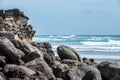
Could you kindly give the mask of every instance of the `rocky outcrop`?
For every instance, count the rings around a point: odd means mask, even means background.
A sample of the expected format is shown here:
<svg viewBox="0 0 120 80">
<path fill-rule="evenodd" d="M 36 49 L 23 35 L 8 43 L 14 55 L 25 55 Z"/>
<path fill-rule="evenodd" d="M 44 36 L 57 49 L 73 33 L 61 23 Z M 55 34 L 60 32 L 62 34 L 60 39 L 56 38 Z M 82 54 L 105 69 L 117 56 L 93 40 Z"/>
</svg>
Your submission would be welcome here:
<svg viewBox="0 0 120 80">
<path fill-rule="evenodd" d="M 28 19 L 27 15 L 26 17 L 23 12 L 22 12 L 18 9 L 11 9 L 7 10 L 0 10 L 0 37 L 1 35 L 6 37 L 9 38 L 13 37 L 12 38 L 14 37 L 16 39 L 19 39 L 30 42 L 32 41 L 32 37 L 33 37 L 35 32 L 32 27 L 32 26 L 28 24 L 29 17 Z M 14 33 L 14 36 L 13 35 Z"/>
</svg>

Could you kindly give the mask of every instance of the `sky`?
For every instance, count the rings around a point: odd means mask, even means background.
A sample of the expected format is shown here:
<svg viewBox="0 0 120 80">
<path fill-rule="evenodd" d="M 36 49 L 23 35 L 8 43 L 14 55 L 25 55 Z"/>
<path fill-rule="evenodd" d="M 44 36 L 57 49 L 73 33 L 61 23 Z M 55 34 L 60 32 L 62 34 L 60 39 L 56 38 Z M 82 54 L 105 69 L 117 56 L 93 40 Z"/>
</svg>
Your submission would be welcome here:
<svg viewBox="0 0 120 80">
<path fill-rule="evenodd" d="M 0 0 L 0 9 L 10 9 L 17 8 L 24 12 L 26 16 L 27 15 L 30 19 L 28 23 L 32 25 L 34 30 L 36 30 L 36 35 L 120 35 L 120 0 Z"/>
</svg>

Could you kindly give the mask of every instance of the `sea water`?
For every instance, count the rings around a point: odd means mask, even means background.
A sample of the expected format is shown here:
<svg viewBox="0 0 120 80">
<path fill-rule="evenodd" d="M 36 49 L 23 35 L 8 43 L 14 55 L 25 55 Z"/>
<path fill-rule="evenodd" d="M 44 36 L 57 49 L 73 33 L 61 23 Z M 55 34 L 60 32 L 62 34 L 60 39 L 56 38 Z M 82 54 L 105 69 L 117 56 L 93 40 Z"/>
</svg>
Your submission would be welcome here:
<svg viewBox="0 0 120 80">
<path fill-rule="evenodd" d="M 33 41 L 40 42 L 49 42 L 52 46 L 53 51 L 54 50 L 56 56 L 57 54 L 57 50 L 56 50 L 58 46 L 62 45 L 66 45 L 71 47 L 75 49 L 80 55 L 82 57 L 92 58 L 99 59 L 114 59 L 119 60 L 120 58 L 120 35 L 36 35 L 35 37 L 34 35 Z"/>
</svg>

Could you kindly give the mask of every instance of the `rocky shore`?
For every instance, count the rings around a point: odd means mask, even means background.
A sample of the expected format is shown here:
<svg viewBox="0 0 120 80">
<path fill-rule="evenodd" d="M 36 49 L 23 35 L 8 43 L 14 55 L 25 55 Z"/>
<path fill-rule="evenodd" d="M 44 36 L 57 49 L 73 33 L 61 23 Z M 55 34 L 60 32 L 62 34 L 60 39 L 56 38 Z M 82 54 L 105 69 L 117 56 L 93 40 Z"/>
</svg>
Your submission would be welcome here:
<svg viewBox="0 0 120 80">
<path fill-rule="evenodd" d="M 112 61 L 104 61 L 99 63 L 99 64 L 93 59 L 81 58 L 79 54 L 72 48 L 68 46 L 64 45 L 62 45 L 58 46 L 57 51 L 57 52 L 59 56 L 55 56 L 50 43 L 46 42 L 40 42 L 40 43 L 32 41 L 32 36 L 33 38 L 35 32 L 32 28 L 32 26 L 28 24 L 28 22 L 29 18 L 22 12 L 18 9 L 11 9 L 9 10 L 0 10 L 0 80 L 120 80 L 120 64 L 116 62 Z"/>
</svg>

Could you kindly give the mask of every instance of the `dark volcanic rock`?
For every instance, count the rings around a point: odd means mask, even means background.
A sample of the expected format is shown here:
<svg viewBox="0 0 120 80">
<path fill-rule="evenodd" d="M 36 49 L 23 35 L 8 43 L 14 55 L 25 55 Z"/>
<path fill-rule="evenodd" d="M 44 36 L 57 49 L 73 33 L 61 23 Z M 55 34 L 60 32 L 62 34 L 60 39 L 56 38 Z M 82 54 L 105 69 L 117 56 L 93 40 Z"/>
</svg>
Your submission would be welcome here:
<svg viewBox="0 0 120 80">
<path fill-rule="evenodd" d="M 54 80 L 55 78 L 55 77 L 52 70 L 45 61 L 40 58 L 39 58 L 37 59 L 36 59 L 27 63 L 26 62 L 26 66 L 33 70 L 37 72 L 39 72 L 39 71 L 43 73 L 45 77 L 46 76 L 49 80 Z"/>
<path fill-rule="evenodd" d="M 57 50 L 58 54 L 61 59 L 69 59 L 81 61 L 81 59 L 77 52 L 72 48 L 64 45 L 62 45 L 58 47 Z"/>
<path fill-rule="evenodd" d="M 69 68 L 67 64 L 63 64 L 58 61 L 56 61 L 55 60 L 54 65 L 51 66 L 53 70 L 53 72 L 55 76 L 56 77 L 63 78 L 65 75 L 65 73 Z"/>
<path fill-rule="evenodd" d="M 37 52 L 33 52 L 29 54 L 24 56 L 23 58 L 22 56 L 22 59 L 25 63 L 35 59 L 38 58 L 40 58 L 40 54 L 37 53 Z M 41 59 L 43 59 L 42 56 Z"/>
<path fill-rule="evenodd" d="M 10 39 L 14 39 L 14 34 L 12 32 L 4 31 L 0 31 L 0 37 L 4 37 Z"/>
<path fill-rule="evenodd" d="M 55 57 L 51 54 L 44 53 L 44 59 L 47 63 L 49 65 L 53 65 L 54 61 L 55 61 Z"/>
<path fill-rule="evenodd" d="M 4 74 L 8 77 L 6 78 L 19 78 L 24 79 L 26 77 L 32 78 L 36 73 L 36 72 L 24 66 L 19 66 L 11 64 L 7 64 L 4 68 L 4 72 L 3 70 Z"/>
<path fill-rule="evenodd" d="M 25 55 L 22 51 L 16 48 L 15 47 L 10 41 L 9 39 L 5 38 L 0 38 L 0 52 L 2 52 L 6 57 L 6 58 L 10 60 L 9 63 L 11 60 L 11 63 L 17 63 L 18 59 L 19 59 Z"/>
<path fill-rule="evenodd" d="M 22 59 L 24 62 L 28 62 L 39 57 L 42 59 L 43 59 L 43 53 L 40 51 L 42 50 L 40 50 L 36 47 L 30 44 L 31 43 L 24 42 L 20 40 L 12 40 L 12 41 L 16 48 L 20 49 L 21 50 L 26 54 L 24 55 L 26 56 L 22 57 Z"/>
<path fill-rule="evenodd" d="M 46 61 L 48 65 L 51 65 L 49 66 L 53 65 L 53 64 L 55 60 L 54 51 L 53 53 L 52 46 L 49 44 L 51 43 L 45 42 L 38 43 L 34 42 L 31 44 L 36 47 L 42 51 L 44 56 L 44 60 Z"/>
<path fill-rule="evenodd" d="M 78 69 L 82 70 L 85 74 L 85 75 L 82 80 L 102 80 L 100 71 L 96 68 L 92 66 L 84 65 L 83 65 L 78 68 Z"/>
<path fill-rule="evenodd" d="M 84 80 L 82 79 L 85 74 L 82 70 L 76 68 L 72 68 L 67 71 L 67 75 L 66 75 L 64 80 Z M 88 80 L 89 80 L 89 79 L 88 78 Z"/>
<path fill-rule="evenodd" d="M 6 57 L 2 56 L 0 56 L 0 68 L 3 68 L 6 63 Z"/>
<path fill-rule="evenodd" d="M 120 80 L 120 64 L 116 62 L 112 61 L 103 61 L 105 62 L 101 62 L 98 66 L 98 70 L 99 69 L 103 77 L 109 80 Z"/>
</svg>

